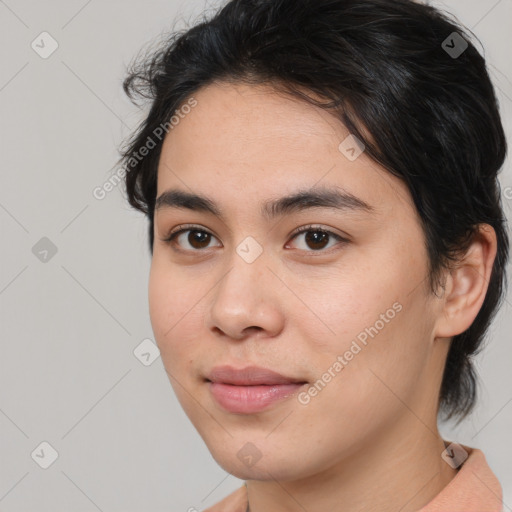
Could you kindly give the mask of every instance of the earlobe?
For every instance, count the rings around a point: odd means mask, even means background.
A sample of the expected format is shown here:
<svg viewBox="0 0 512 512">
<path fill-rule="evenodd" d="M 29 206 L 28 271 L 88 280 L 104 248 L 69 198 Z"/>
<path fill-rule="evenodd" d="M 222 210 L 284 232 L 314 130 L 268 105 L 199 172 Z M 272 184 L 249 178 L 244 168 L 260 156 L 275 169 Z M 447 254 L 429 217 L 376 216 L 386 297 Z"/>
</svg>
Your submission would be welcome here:
<svg viewBox="0 0 512 512">
<path fill-rule="evenodd" d="M 465 255 L 457 264 L 448 276 L 446 281 L 445 292 L 440 299 L 443 303 L 436 325 L 435 338 L 448 338 L 460 334 L 468 329 L 472 324 L 483 304 L 487 291 L 497 250 L 497 240 L 495 230 L 488 224 L 481 224 L 475 233 L 472 242 Z"/>
</svg>

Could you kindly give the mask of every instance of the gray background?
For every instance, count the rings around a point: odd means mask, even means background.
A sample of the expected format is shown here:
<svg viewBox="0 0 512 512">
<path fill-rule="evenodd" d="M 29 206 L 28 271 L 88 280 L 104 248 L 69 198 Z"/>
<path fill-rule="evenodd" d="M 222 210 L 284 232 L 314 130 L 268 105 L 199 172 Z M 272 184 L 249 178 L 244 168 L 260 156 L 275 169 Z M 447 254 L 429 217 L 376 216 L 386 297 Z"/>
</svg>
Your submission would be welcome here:
<svg viewBox="0 0 512 512">
<path fill-rule="evenodd" d="M 109 177 L 117 158 L 117 147 L 142 116 L 123 95 L 121 87 L 126 65 L 140 48 L 165 30 L 184 27 L 206 8 L 212 11 L 220 2 L 189 1 L 95 0 L 0 0 L 0 88 L 2 165 L 0 195 L 0 221 L 2 242 L 0 281 L 1 329 L 0 386 L 0 511 L 187 511 L 191 506 L 201 511 L 242 484 L 217 466 L 177 402 L 159 356 L 147 367 L 133 352 L 144 339 L 152 339 L 147 302 L 147 280 L 150 263 L 144 218 L 127 207 L 120 186 L 98 201 L 91 192 Z M 481 398 L 474 414 L 458 428 L 442 424 L 444 438 L 481 448 L 504 487 L 506 510 L 512 510 L 512 446 L 510 440 L 512 422 L 511 333 L 511 294 L 491 328 L 491 342 L 477 360 L 481 383 Z M 499 98 L 504 121 L 510 141 L 512 113 L 512 80 L 511 39 L 512 0 L 451 0 L 435 4 L 444 6 L 475 32 L 483 43 Z M 45 60 L 30 46 L 44 30 L 50 33 L 60 46 Z M 512 178 L 509 158 L 502 176 L 502 187 L 508 191 L 503 201 L 509 217 L 512 209 Z M 46 470 L 39 466 L 52 456 L 44 440 L 58 452 L 58 458 Z M 58 250 L 53 256 L 47 241 L 38 242 L 46 236 Z"/>
</svg>

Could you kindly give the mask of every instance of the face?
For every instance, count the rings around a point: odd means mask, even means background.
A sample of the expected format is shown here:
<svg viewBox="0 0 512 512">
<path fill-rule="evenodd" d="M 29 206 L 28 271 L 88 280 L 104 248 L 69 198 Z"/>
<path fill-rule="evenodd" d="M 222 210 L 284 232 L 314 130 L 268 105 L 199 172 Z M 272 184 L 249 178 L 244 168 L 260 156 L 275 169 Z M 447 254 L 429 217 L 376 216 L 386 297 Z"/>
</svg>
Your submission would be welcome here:
<svg viewBox="0 0 512 512">
<path fill-rule="evenodd" d="M 227 471 L 242 479 L 297 479 L 317 474 L 378 442 L 385 432 L 397 432 L 410 416 L 409 405 L 428 421 L 435 417 L 437 390 L 432 389 L 442 366 L 434 348 L 434 323 L 438 311 L 427 285 L 427 256 L 419 220 L 406 185 L 375 164 L 350 141 L 347 129 L 329 113 L 305 102 L 280 95 L 268 87 L 217 83 L 203 88 L 194 97 L 197 103 L 166 136 L 159 163 L 155 236 L 149 291 L 151 322 L 164 365 L 181 405 L 218 463 Z M 212 376 L 212 371 L 222 365 L 239 371 L 253 365 L 285 376 L 280 383 L 260 372 L 237 375 L 243 382 L 221 372 Z M 179 202 L 170 190 L 209 198 L 211 209 L 196 201 Z M 278 200 L 298 194 L 325 194 L 314 201 Z"/>
</svg>

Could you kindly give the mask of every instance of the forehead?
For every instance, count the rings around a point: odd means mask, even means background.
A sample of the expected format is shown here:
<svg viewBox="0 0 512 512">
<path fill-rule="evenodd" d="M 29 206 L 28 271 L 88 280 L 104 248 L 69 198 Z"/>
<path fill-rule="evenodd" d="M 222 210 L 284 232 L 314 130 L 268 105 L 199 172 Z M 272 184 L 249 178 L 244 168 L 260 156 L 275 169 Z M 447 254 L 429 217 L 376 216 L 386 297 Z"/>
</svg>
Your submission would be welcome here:
<svg viewBox="0 0 512 512">
<path fill-rule="evenodd" d="M 342 188 L 378 209 L 388 209 L 398 202 L 409 208 L 413 207 L 410 195 L 405 185 L 370 159 L 364 152 L 357 159 L 349 159 L 339 146 L 351 135 L 343 124 L 330 113 L 305 101 L 280 94 L 267 85 L 216 83 L 202 88 L 193 95 L 198 104 L 166 135 L 161 154 L 158 173 L 158 195 L 170 188 L 183 188 L 219 198 L 220 202 L 233 202 L 236 196 L 245 195 L 245 206 L 257 198 L 266 199 L 315 186 Z"/>
<path fill-rule="evenodd" d="M 200 159 L 206 154 L 223 162 L 231 160 L 238 164 L 249 163 L 255 160 L 273 160 L 278 163 L 285 159 L 300 162 L 306 157 L 309 162 L 312 156 L 308 150 L 316 150 L 321 144 L 326 151 L 340 137 L 347 131 L 334 117 L 325 111 L 306 102 L 280 94 L 267 85 L 258 85 L 234 84 L 221 82 L 208 85 L 194 94 L 197 104 L 169 134 L 164 142 L 164 149 L 171 149 L 177 159 L 180 155 L 180 149 L 189 149 L 195 146 L 202 150 L 192 155 L 188 153 L 187 160 Z M 262 146 L 266 151 L 261 154 Z"/>
</svg>

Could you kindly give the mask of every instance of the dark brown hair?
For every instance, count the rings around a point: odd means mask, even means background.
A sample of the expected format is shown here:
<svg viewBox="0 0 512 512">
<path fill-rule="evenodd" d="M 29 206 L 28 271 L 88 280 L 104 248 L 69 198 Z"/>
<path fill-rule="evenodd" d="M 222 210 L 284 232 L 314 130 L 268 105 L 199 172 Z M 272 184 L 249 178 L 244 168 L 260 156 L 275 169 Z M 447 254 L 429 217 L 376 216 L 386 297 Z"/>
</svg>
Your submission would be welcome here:
<svg viewBox="0 0 512 512">
<path fill-rule="evenodd" d="M 436 294 L 442 273 L 466 251 L 478 225 L 486 222 L 496 231 L 498 247 L 485 301 L 471 327 L 453 338 L 444 371 L 439 404 L 446 420 L 457 415 L 461 421 L 472 409 L 476 399 L 476 377 L 471 358 L 481 349 L 485 333 L 504 296 L 509 244 L 497 175 L 505 159 L 507 147 L 496 98 L 483 58 L 470 41 L 470 37 L 456 20 L 432 7 L 409 0 L 231 0 L 210 18 L 184 31 L 176 32 L 160 47 L 134 64 L 123 87 L 134 103 L 138 97 L 152 101 L 149 113 L 122 151 L 122 162 L 126 170 L 126 186 L 129 204 L 148 215 L 151 251 L 153 243 L 153 216 L 156 197 L 157 169 L 163 137 L 144 158 L 134 161 L 131 156 L 199 89 L 217 81 L 271 84 L 278 90 L 335 112 L 341 122 L 364 143 L 369 156 L 407 184 L 422 222 L 429 259 L 429 279 L 432 292 Z M 303 92 L 308 90 L 324 100 L 315 100 Z"/>
</svg>

